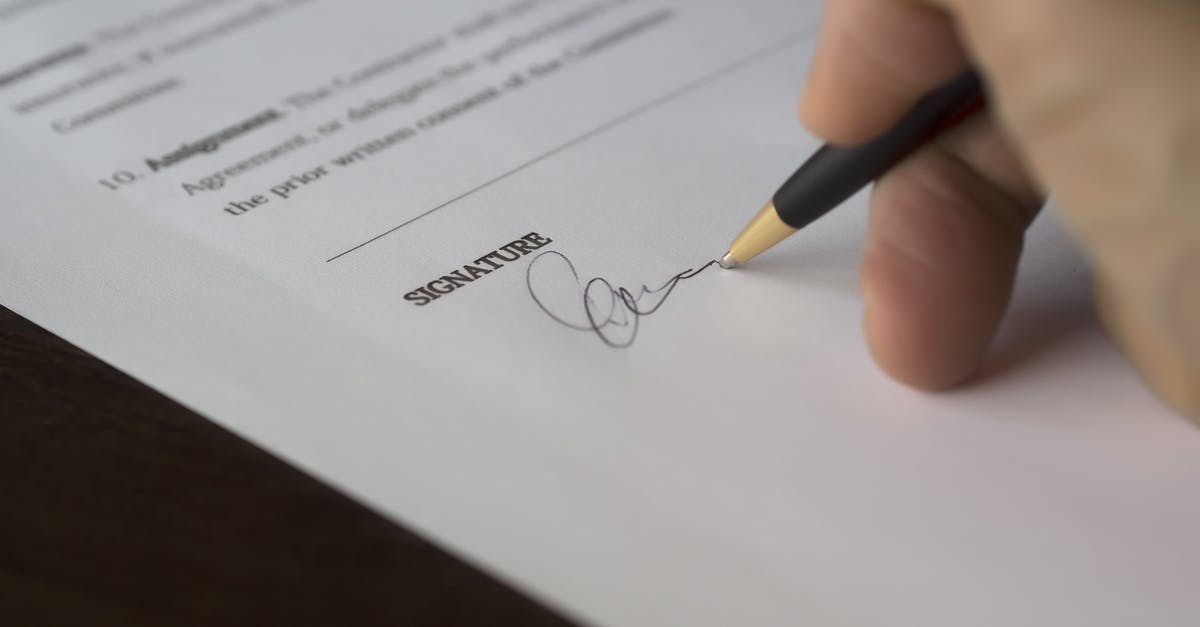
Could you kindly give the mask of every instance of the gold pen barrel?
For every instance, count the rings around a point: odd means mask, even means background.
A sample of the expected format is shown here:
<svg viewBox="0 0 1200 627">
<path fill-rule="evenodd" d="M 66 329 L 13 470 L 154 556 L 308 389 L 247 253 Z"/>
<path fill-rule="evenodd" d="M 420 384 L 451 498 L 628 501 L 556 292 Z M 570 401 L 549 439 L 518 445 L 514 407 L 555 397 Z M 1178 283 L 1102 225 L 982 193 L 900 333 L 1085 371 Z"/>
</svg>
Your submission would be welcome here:
<svg viewBox="0 0 1200 627">
<path fill-rule="evenodd" d="M 767 203 L 734 240 L 722 260 L 721 265 L 727 269 L 746 262 L 790 236 L 798 230 L 784 222 L 780 217 L 772 201 Z"/>
</svg>

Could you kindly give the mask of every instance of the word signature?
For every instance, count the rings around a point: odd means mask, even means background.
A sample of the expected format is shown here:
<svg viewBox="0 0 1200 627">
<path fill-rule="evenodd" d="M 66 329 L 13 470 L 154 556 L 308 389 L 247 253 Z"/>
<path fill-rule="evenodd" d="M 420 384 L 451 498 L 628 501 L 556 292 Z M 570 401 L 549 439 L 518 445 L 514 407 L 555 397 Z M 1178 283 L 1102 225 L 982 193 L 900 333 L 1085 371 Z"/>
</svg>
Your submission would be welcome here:
<svg viewBox="0 0 1200 627">
<path fill-rule="evenodd" d="M 624 287 L 615 287 L 604 277 L 596 277 L 582 283 L 574 265 L 567 256 L 556 251 L 538 253 L 527 266 L 526 281 L 530 296 L 542 311 L 557 323 L 570 329 L 592 332 L 607 345 L 613 348 L 628 348 L 636 339 L 641 318 L 654 314 L 659 310 L 680 282 L 694 277 L 720 263 L 714 260 L 699 267 L 685 270 L 675 275 L 656 289 L 643 285 L 636 293 Z"/>
</svg>

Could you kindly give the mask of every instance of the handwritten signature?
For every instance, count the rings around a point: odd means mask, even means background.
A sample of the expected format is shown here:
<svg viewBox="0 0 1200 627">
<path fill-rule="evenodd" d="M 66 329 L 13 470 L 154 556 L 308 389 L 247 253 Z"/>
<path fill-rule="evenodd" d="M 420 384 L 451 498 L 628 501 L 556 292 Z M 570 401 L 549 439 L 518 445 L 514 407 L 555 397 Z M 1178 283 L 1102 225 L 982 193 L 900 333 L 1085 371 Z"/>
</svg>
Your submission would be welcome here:
<svg viewBox="0 0 1200 627">
<path fill-rule="evenodd" d="M 556 251 L 546 251 L 535 256 L 527 267 L 526 282 L 531 297 L 541 310 L 557 323 L 570 329 L 592 332 L 607 345 L 614 348 L 628 348 L 636 339 L 641 318 L 654 314 L 659 310 L 680 282 L 695 277 L 709 268 L 720 265 L 715 259 L 699 267 L 685 270 L 675 275 L 655 289 L 643 284 L 636 293 L 624 287 L 615 287 L 604 277 L 594 277 L 583 283 L 572 261 L 565 255 Z"/>
</svg>

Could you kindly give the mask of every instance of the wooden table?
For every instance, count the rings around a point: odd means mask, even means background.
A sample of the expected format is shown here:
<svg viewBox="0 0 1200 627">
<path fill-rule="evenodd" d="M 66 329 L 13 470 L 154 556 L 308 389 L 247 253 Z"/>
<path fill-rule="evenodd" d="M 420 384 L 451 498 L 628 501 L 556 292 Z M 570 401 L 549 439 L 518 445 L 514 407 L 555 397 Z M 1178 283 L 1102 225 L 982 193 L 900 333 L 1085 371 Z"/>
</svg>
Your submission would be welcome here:
<svg viewBox="0 0 1200 627">
<path fill-rule="evenodd" d="M 567 621 L 453 557 L 0 306 L 0 534 L 0 625 L 155 625 L 565 625 Z"/>
</svg>

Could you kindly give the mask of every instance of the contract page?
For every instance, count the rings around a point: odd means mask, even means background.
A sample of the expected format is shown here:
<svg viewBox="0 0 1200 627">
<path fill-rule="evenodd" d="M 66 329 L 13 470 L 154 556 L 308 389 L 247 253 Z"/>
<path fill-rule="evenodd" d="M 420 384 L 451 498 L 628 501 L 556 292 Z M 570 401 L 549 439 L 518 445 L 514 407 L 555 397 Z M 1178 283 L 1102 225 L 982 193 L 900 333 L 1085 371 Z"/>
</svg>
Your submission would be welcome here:
<svg viewBox="0 0 1200 627">
<path fill-rule="evenodd" d="M 1050 214 L 1034 226 L 1009 319 L 979 377 L 962 391 L 929 396 L 892 383 L 876 371 L 862 343 L 856 272 L 867 218 L 863 196 L 736 272 L 712 262 L 781 180 L 819 144 L 795 122 L 794 103 L 814 46 L 820 3 L 795 0 L 461 0 L 426 3 L 361 0 L 110 0 L 0 0 L 0 302 L 580 620 L 598 624 L 1015 625 L 1191 625 L 1200 611 L 1193 583 L 1199 579 L 1200 435 L 1151 397 L 1088 315 L 1087 268 Z"/>
</svg>

